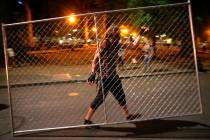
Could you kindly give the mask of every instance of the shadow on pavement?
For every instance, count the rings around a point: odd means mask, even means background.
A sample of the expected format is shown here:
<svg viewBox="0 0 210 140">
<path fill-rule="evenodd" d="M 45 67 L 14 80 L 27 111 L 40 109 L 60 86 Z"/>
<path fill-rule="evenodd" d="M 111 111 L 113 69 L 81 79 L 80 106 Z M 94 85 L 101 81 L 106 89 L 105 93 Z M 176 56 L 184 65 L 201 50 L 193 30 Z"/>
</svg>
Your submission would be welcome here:
<svg viewBox="0 0 210 140">
<path fill-rule="evenodd" d="M 194 122 L 187 121 L 173 120 L 149 120 L 151 121 L 134 122 L 135 127 L 131 127 L 125 126 L 120 127 L 116 125 L 108 126 L 104 126 L 96 129 L 75 128 L 59 130 L 50 131 L 46 132 L 42 132 L 24 135 L 24 136 L 29 137 L 117 137 L 138 138 L 145 137 L 150 138 L 154 138 L 158 137 L 167 138 L 171 137 L 176 138 L 210 138 L 210 131 L 209 126 Z"/>
<path fill-rule="evenodd" d="M 9 106 L 4 104 L 0 104 L 0 111 L 8 108 Z"/>
<path fill-rule="evenodd" d="M 184 130 L 188 130 L 188 131 L 194 127 L 194 128 L 199 126 L 204 127 L 208 127 L 210 128 L 210 126 L 204 125 L 206 124 L 202 124 L 195 122 L 188 121 L 174 120 L 151 120 L 147 121 L 137 122 L 132 123 L 137 127 L 135 128 L 104 128 L 108 131 L 117 131 L 132 132 L 125 136 L 130 137 L 180 137 L 180 133 L 179 135 L 176 134 L 181 132 L 182 137 L 192 137 L 189 135 L 187 136 L 182 133 L 185 133 Z M 193 129 L 193 130 L 197 131 L 199 129 Z M 210 133 L 210 129 L 209 130 Z"/>
</svg>

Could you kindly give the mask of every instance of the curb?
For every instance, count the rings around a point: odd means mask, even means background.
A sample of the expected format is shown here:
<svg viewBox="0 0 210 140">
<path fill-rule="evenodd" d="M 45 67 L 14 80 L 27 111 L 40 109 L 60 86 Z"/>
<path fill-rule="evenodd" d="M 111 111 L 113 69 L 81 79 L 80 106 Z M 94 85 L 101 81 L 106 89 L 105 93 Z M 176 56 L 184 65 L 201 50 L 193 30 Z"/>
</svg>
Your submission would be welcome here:
<svg viewBox="0 0 210 140">
<path fill-rule="evenodd" d="M 11 88 L 19 87 L 34 86 L 50 85 L 57 84 L 73 83 L 85 83 L 86 81 L 86 79 L 82 79 L 80 80 L 74 80 L 58 81 L 54 81 L 44 82 L 28 83 L 22 83 L 10 85 Z M 155 76 L 159 75 L 161 76 L 168 75 L 177 74 L 188 73 L 192 73 L 196 71 L 192 70 L 184 70 L 186 71 L 181 70 L 183 71 L 178 71 L 172 72 L 174 71 L 164 72 L 159 72 L 145 73 L 138 75 L 130 75 L 120 76 L 120 79 L 124 79 L 135 78 L 142 77 Z M 9 86 L 5 85 L 0 85 L 0 89 L 2 88 L 6 88 Z"/>
</svg>

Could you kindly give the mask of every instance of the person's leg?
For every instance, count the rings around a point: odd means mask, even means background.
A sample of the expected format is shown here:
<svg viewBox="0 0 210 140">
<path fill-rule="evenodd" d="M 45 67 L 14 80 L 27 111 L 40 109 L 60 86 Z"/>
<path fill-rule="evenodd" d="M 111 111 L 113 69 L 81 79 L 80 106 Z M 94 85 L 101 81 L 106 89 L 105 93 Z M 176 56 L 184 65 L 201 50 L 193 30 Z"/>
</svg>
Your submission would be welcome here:
<svg viewBox="0 0 210 140">
<path fill-rule="evenodd" d="M 13 57 L 15 56 L 11 57 L 11 66 L 13 67 L 17 66 L 15 64 L 15 57 Z"/>
<path fill-rule="evenodd" d="M 144 71 L 147 71 L 148 67 L 148 65 L 149 59 L 147 55 L 145 55 L 144 58 Z"/>
<path fill-rule="evenodd" d="M 112 82 L 112 86 L 110 90 L 113 95 L 118 102 L 122 109 L 123 113 L 123 114 L 126 118 L 130 115 L 129 112 L 128 108 L 127 108 L 125 96 L 124 90 L 123 90 L 121 81 L 118 75 L 113 78 L 111 84 Z"/>
<path fill-rule="evenodd" d="M 99 89 L 97 94 L 95 98 L 92 102 L 89 108 L 88 109 L 88 110 L 84 118 L 86 122 L 90 122 L 91 124 L 90 120 L 91 120 L 93 115 L 94 115 L 96 109 L 102 104 L 108 93 L 108 89 L 106 79 L 103 83 L 103 87 L 104 87 L 103 89 L 100 83 L 99 88 Z"/>
<path fill-rule="evenodd" d="M 90 107 L 89 107 L 87 112 L 84 118 L 84 124 L 89 124 L 93 123 L 90 121 L 92 117 L 95 112 L 95 109 L 93 109 Z"/>
<path fill-rule="evenodd" d="M 112 81 L 112 85 L 113 85 L 110 90 L 115 98 L 117 100 L 123 111 L 123 114 L 127 120 L 131 120 L 139 118 L 141 115 L 142 114 L 137 114 L 139 113 L 132 115 L 134 114 L 130 114 L 128 109 L 127 106 L 126 99 L 124 91 L 122 87 L 122 83 L 119 77 L 120 76 L 116 76 Z"/>
<path fill-rule="evenodd" d="M 125 106 L 122 106 L 123 113 L 126 118 L 130 115 L 129 111 L 128 110 L 127 105 L 123 105 Z"/>
</svg>

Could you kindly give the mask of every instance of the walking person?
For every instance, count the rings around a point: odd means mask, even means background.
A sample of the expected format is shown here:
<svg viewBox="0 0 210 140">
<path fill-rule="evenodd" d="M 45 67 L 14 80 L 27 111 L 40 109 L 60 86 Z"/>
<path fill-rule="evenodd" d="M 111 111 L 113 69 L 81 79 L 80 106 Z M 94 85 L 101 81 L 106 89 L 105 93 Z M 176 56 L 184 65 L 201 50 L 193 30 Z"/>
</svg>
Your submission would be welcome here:
<svg viewBox="0 0 210 140">
<path fill-rule="evenodd" d="M 143 59 L 144 65 L 144 71 L 146 72 L 147 71 L 149 67 L 154 54 L 154 48 L 150 41 L 148 41 L 143 48 L 144 56 L 144 61 Z"/>
<path fill-rule="evenodd" d="M 117 72 L 118 51 L 119 51 L 121 47 L 119 43 L 120 39 L 120 35 L 119 28 L 116 26 L 110 26 L 106 34 L 106 38 L 102 43 L 101 47 L 100 45 L 100 50 L 101 51 L 97 50 L 92 64 L 92 68 L 90 77 L 88 78 L 88 82 L 89 84 L 93 84 L 95 82 L 95 78 L 97 73 L 100 73 L 100 80 L 98 92 L 95 98 L 92 102 L 85 115 L 84 120 L 84 124 L 92 124 L 91 120 L 94 114 L 98 107 L 102 104 L 108 93 L 110 91 L 122 109 L 123 113 L 123 114 L 127 120 L 132 120 L 137 118 L 141 115 L 140 114 L 136 114 L 134 115 L 130 114 L 127 105 L 125 94 L 123 89 L 121 80 Z"/>
<path fill-rule="evenodd" d="M 15 61 L 15 53 L 13 48 L 9 48 L 7 49 L 8 53 L 8 61 L 9 65 L 8 63 L 9 68 L 12 68 L 16 66 Z"/>
</svg>

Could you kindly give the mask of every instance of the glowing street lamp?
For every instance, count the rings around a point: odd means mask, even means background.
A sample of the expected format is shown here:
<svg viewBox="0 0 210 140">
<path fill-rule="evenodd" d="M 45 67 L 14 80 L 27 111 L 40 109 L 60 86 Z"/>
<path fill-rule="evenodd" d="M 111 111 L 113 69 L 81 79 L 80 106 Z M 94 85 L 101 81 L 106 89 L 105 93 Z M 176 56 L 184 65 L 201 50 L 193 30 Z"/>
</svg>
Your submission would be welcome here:
<svg viewBox="0 0 210 140">
<path fill-rule="evenodd" d="M 76 19 L 74 15 L 70 15 L 68 19 L 70 23 L 75 23 L 76 21 Z"/>
<path fill-rule="evenodd" d="M 128 29 L 126 28 L 122 29 L 121 28 L 121 33 L 124 34 L 128 34 Z"/>
</svg>

